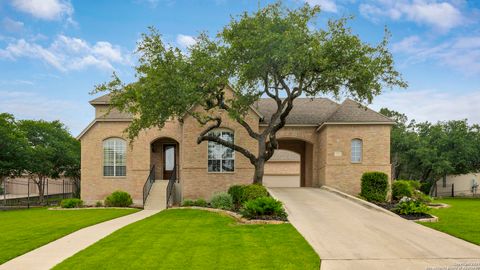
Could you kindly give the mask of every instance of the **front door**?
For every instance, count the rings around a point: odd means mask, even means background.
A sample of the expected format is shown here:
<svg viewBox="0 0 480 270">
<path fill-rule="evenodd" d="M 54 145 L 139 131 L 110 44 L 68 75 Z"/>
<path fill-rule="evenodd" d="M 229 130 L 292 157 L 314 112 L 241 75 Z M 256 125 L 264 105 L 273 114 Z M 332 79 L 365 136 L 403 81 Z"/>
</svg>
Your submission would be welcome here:
<svg viewBox="0 0 480 270">
<path fill-rule="evenodd" d="M 175 169 L 176 159 L 176 145 L 174 144 L 163 144 L 163 179 L 166 180 L 170 179 Z"/>
</svg>

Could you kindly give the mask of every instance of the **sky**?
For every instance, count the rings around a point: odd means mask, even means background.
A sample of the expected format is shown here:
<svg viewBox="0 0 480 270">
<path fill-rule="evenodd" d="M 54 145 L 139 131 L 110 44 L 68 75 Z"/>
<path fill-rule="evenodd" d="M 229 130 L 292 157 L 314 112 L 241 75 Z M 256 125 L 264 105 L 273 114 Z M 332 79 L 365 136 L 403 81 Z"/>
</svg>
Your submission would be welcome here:
<svg viewBox="0 0 480 270">
<path fill-rule="evenodd" d="M 183 49 L 195 42 L 195 37 L 204 30 L 213 36 L 235 16 L 245 11 L 254 11 L 272 2 L 264 0 L 101 0 L 93 1 L 71 0 L 0 0 L 0 111 L 14 114 L 17 119 L 32 119 L 59 120 L 66 124 L 73 135 L 77 135 L 94 119 L 94 111 L 88 101 L 96 97 L 89 94 L 95 85 L 108 81 L 114 71 L 125 81 L 133 81 L 137 56 L 134 51 L 141 34 L 148 32 L 148 26 L 154 26 L 159 30 L 165 42 Z M 383 38 L 385 26 L 392 33 L 389 46 L 395 60 L 395 65 L 409 85 L 407 89 L 386 89 L 381 95 L 376 97 L 370 107 L 377 110 L 386 107 L 406 114 L 411 119 L 434 122 L 443 120 L 468 119 L 470 123 L 480 123 L 480 1 L 443 0 L 283 0 L 284 5 L 292 8 L 301 6 L 306 2 L 312 5 L 320 5 L 322 11 L 318 18 L 317 27 L 323 27 L 328 19 L 335 19 L 345 16 L 354 16 L 348 25 L 366 42 L 376 44 Z"/>
</svg>

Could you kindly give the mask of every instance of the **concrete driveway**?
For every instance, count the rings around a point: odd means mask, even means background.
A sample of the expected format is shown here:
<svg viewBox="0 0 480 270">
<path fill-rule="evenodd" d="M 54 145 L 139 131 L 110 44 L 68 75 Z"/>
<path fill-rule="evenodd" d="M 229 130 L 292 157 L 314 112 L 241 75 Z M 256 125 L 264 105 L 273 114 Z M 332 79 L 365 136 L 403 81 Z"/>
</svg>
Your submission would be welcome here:
<svg viewBox="0 0 480 270">
<path fill-rule="evenodd" d="M 480 247 L 470 243 L 401 218 L 397 216 L 387 214 L 381 211 L 371 209 L 329 191 L 317 188 L 269 188 L 273 196 L 284 202 L 290 221 L 312 246 L 321 257 L 321 270 L 344 269 L 402 269 L 436 269 L 433 267 L 453 267 L 447 269 L 480 269 Z"/>
</svg>

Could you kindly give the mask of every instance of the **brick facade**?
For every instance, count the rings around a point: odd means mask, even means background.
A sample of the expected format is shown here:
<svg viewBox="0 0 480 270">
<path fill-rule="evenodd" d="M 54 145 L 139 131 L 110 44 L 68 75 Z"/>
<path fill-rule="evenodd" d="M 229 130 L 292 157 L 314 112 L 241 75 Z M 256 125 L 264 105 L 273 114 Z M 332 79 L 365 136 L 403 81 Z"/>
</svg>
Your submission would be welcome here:
<svg viewBox="0 0 480 270">
<path fill-rule="evenodd" d="M 164 128 L 142 131 L 136 140 L 127 146 L 127 172 L 125 177 L 103 177 L 103 140 L 113 137 L 125 138 L 124 131 L 130 123 L 127 119 L 102 119 L 102 115 L 105 111 L 105 106 L 96 106 L 96 121 L 81 136 L 82 199 L 91 204 L 103 199 L 115 190 L 123 190 L 129 192 L 137 205 L 141 205 L 143 187 L 152 165 L 157 165 L 157 179 L 161 179 L 162 169 L 162 159 L 157 153 L 162 142 L 177 142 L 177 160 L 182 199 L 204 198 L 209 199 L 215 192 L 226 191 L 231 184 L 250 184 L 255 169 L 241 153 L 235 153 L 235 171 L 226 173 L 208 173 L 207 142 L 196 144 L 197 136 L 203 129 L 194 118 L 187 116 L 181 121 L 168 121 Z M 301 155 L 301 185 L 313 187 L 328 185 L 354 195 L 360 192 L 360 177 L 364 171 L 381 171 L 390 175 L 390 124 L 366 123 L 363 124 L 329 124 L 321 127 L 310 125 L 288 125 L 278 132 L 280 148 L 293 151 Z M 234 131 L 235 143 L 256 153 L 258 148 L 256 141 L 250 138 L 244 128 L 223 115 L 222 127 Z M 351 163 L 350 158 L 350 142 L 355 138 L 363 140 L 363 155 L 361 163 Z M 253 109 L 245 120 L 258 132 L 264 128 L 259 123 L 259 117 Z"/>
</svg>

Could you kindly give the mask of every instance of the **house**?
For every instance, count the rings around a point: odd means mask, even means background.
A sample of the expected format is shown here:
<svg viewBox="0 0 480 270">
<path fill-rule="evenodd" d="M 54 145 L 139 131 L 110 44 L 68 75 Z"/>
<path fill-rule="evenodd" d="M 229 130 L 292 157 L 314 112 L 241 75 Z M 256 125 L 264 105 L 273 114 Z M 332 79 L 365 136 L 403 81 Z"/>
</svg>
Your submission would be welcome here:
<svg viewBox="0 0 480 270">
<path fill-rule="evenodd" d="M 479 187 L 480 181 L 480 173 L 468 173 L 470 174 L 454 175 L 447 175 L 443 177 L 435 182 L 435 187 L 433 190 L 433 195 L 436 197 L 444 197 L 461 196 L 466 197 L 471 196 L 475 196 L 480 193 Z"/>
<path fill-rule="evenodd" d="M 82 179 L 81 196 L 85 202 L 91 204 L 103 199 L 113 191 L 120 190 L 130 192 L 136 205 L 143 205 L 145 198 L 144 186 L 148 188 L 147 177 L 164 180 L 173 176 L 178 179 L 175 184 L 175 195 L 176 201 L 199 198 L 209 199 L 214 193 L 227 190 L 232 184 L 247 184 L 252 182 L 254 168 L 243 155 L 213 142 L 204 142 L 197 145 L 197 137 L 203 129 L 192 116 L 187 115 L 181 119 L 167 122 L 162 129 L 152 128 L 141 132 L 131 144 L 125 137 L 124 131 L 130 124 L 132 117 L 114 110 L 109 111 L 110 99 L 108 94 L 90 101 L 95 110 L 95 118 L 78 136 L 81 142 L 81 167 Z M 394 121 L 349 99 L 340 104 L 326 98 L 297 98 L 294 103 L 294 108 L 287 119 L 286 126 L 278 132 L 279 148 L 297 153 L 300 158 L 300 187 L 317 187 L 327 185 L 354 195 L 360 193 L 360 178 L 365 171 L 380 171 L 390 175 L 390 131 Z M 214 131 L 225 139 L 231 140 L 255 153 L 257 149 L 256 141 L 250 138 L 244 128 L 220 112 L 216 112 L 223 116 L 222 128 Z M 263 130 L 277 107 L 273 100 L 261 98 L 250 110 L 245 120 L 256 131 Z M 164 183 L 167 181 L 157 181 L 154 183 Z"/>
</svg>

